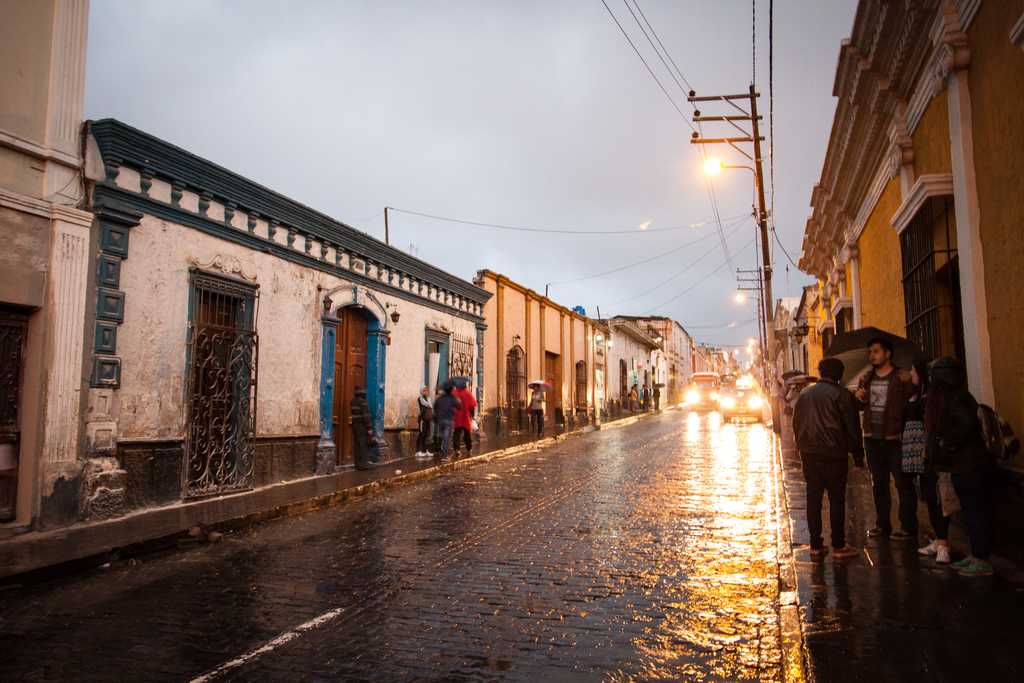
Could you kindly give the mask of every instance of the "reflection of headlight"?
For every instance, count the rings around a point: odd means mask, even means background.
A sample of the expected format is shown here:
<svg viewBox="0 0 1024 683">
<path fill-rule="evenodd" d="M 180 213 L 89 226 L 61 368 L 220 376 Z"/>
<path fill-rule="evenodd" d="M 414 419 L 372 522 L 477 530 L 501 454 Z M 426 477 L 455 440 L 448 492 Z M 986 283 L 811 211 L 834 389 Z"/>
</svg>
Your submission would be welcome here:
<svg viewBox="0 0 1024 683">
<path fill-rule="evenodd" d="M 736 402 L 735 398 L 731 397 L 724 397 L 721 401 L 722 408 L 731 409 L 736 407 Z"/>
<path fill-rule="evenodd" d="M 711 399 L 717 401 L 720 397 L 718 393 L 717 392 L 713 392 L 709 395 Z"/>
<path fill-rule="evenodd" d="M 749 407 L 755 409 L 760 409 L 763 405 L 763 400 L 759 395 L 754 395 L 749 398 L 748 403 Z"/>
<path fill-rule="evenodd" d="M 687 403 L 697 403 L 700 399 L 700 393 L 694 390 L 691 390 L 686 393 L 685 399 Z"/>
</svg>

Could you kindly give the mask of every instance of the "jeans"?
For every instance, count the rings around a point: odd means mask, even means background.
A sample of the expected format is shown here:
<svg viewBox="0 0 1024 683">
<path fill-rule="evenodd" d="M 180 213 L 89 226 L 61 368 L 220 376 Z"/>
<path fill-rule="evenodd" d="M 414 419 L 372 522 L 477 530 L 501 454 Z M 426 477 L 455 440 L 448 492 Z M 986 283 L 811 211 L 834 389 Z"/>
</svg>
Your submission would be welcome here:
<svg viewBox="0 0 1024 683">
<path fill-rule="evenodd" d="M 948 539 L 949 518 L 943 515 L 941 504 L 938 493 L 938 474 L 930 470 L 918 475 L 920 488 L 927 507 L 930 522 L 937 539 L 944 541 Z"/>
<path fill-rule="evenodd" d="M 845 501 L 848 470 L 848 463 L 844 455 L 843 459 L 822 456 L 814 454 L 801 454 L 804 476 L 806 484 L 807 507 L 806 511 L 810 536 L 810 545 L 813 550 L 823 548 L 822 529 L 822 505 L 824 493 L 828 492 L 831 533 L 831 541 L 833 548 L 841 548 L 846 546 L 845 529 Z"/>
<path fill-rule="evenodd" d="M 993 533 L 993 500 L 992 502 L 994 470 L 993 465 L 982 465 L 967 473 L 952 473 L 953 486 L 960 501 L 969 537 L 972 556 L 982 560 L 988 560 L 991 554 Z"/>
<path fill-rule="evenodd" d="M 868 466 L 871 474 L 873 495 L 876 513 L 877 526 L 885 532 L 891 532 L 891 496 L 889 480 L 891 475 L 896 485 L 899 501 L 899 518 L 902 529 L 912 535 L 917 534 L 917 498 L 913 483 L 913 475 L 902 472 L 902 454 L 900 441 L 865 438 L 864 442 Z"/>
<path fill-rule="evenodd" d="M 440 451 L 442 456 L 448 456 L 453 434 L 453 422 L 449 421 L 439 421 L 438 426 L 441 444 L 440 445 Z"/>
<path fill-rule="evenodd" d="M 418 426 L 419 432 L 417 442 L 417 452 L 424 452 L 428 451 L 428 443 L 431 433 L 431 421 L 422 419 L 418 419 Z"/>
<path fill-rule="evenodd" d="M 471 433 L 469 429 L 461 427 L 454 428 L 453 446 L 457 451 L 460 447 L 460 438 L 463 438 L 467 452 L 472 449 Z"/>
<path fill-rule="evenodd" d="M 543 437 L 544 425 L 544 415 L 543 410 L 533 409 L 531 412 L 531 427 L 535 429 L 537 438 Z"/>
</svg>

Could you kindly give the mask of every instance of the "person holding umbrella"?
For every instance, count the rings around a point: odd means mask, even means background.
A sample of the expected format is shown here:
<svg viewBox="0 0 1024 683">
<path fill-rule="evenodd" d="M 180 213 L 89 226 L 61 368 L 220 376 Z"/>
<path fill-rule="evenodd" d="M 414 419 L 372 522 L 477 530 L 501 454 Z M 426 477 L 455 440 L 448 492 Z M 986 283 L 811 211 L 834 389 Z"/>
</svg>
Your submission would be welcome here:
<svg viewBox="0 0 1024 683">
<path fill-rule="evenodd" d="M 434 403 L 434 416 L 437 422 L 441 442 L 440 447 L 440 454 L 442 458 L 448 458 L 452 437 L 455 417 L 461 406 L 459 399 L 453 395 L 454 385 L 451 381 L 446 381 L 443 387 L 443 393 Z"/>
<path fill-rule="evenodd" d="M 660 408 L 660 403 L 661 393 L 660 388 L 661 384 L 655 383 L 653 391 L 653 396 L 654 410 L 659 412 Z"/>
<path fill-rule="evenodd" d="M 534 381 L 529 384 L 531 391 L 529 403 L 531 422 L 531 427 L 535 432 L 538 439 L 543 437 L 544 427 L 544 394 L 547 387 L 546 383 L 539 381 Z"/>
<path fill-rule="evenodd" d="M 880 336 L 869 340 L 867 345 L 870 368 L 860 381 L 855 395 L 863 412 L 862 422 L 866 455 L 872 481 L 872 489 L 876 514 L 876 525 L 868 531 L 868 537 L 889 537 L 898 541 L 916 540 L 918 531 L 917 518 L 917 498 L 912 475 L 903 472 L 901 442 L 904 420 L 903 412 L 909 398 L 915 391 L 908 374 L 893 364 L 893 343 L 889 338 Z M 892 532 L 891 521 L 891 509 L 890 476 L 895 482 L 898 494 L 900 528 Z"/>
</svg>

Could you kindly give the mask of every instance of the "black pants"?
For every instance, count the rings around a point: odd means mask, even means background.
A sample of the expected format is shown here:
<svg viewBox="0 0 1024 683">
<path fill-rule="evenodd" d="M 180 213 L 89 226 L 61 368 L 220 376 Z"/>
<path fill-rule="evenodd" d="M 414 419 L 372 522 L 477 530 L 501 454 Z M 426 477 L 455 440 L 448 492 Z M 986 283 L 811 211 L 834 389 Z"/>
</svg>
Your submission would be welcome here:
<svg viewBox="0 0 1024 683">
<path fill-rule="evenodd" d="M 960 502 L 969 537 L 972 556 L 982 560 L 989 560 L 993 541 L 993 502 L 994 466 L 983 465 L 967 473 L 954 473 L 952 477 L 953 485 Z"/>
<path fill-rule="evenodd" d="M 900 441 L 866 438 L 864 442 L 868 466 L 871 474 L 873 495 L 876 512 L 876 525 L 886 533 L 891 532 L 891 508 L 890 475 L 895 482 L 899 500 L 899 518 L 902 529 L 912 535 L 917 533 L 917 498 L 913 483 L 913 475 L 902 472 L 902 454 Z"/>
<path fill-rule="evenodd" d="M 538 438 L 543 437 L 544 425 L 544 415 L 543 410 L 533 409 L 531 412 L 531 426 L 535 431 Z"/>
<path fill-rule="evenodd" d="M 654 399 L 654 410 L 656 411 L 660 410 L 660 396 L 656 396 Z"/>
<path fill-rule="evenodd" d="M 948 538 L 949 518 L 943 515 L 941 504 L 938 493 L 938 473 L 929 470 L 919 475 L 920 488 L 927 507 L 930 522 L 937 539 L 946 541 Z"/>
<path fill-rule="evenodd" d="M 419 432 L 417 442 L 417 452 L 424 452 L 428 451 L 428 443 L 430 439 L 432 425 L 431 421 L 420 418 L 418 421 L 418 428 Z"/>
<path fill-rule="evenodd" d="M 456 427 L 454 431 L 453 444 L 453 448 L 457 451 L 460 447 L 460 436 L 463 438 L 467 452 L 472 449 L 471 433 L 469 429 L 461 427 Z"/>
<path fill-rule="evenodd" d="M 831 533 L 831 543 L 834 548 L 841 548 L 846 546 L 845 529 L 845 501 L 848 470 L 848 463 L 844 453 L 841 460 L 837 455 L 803 454 L 801 454 L 807 496 L 806 511 L 810 536 L 810 544 L 813 549 L 823 548 L 822 529 L 822 506 L 824 493 L 828 492 Z"/>
<path fill-rule="evenodd" d="M 371 466 L 369 459 L 368 446 L 368 436 L 366 427 L 353 425 L 353 442 L 355 467 L 358 469 L 365 469 Z"/>
</svg>

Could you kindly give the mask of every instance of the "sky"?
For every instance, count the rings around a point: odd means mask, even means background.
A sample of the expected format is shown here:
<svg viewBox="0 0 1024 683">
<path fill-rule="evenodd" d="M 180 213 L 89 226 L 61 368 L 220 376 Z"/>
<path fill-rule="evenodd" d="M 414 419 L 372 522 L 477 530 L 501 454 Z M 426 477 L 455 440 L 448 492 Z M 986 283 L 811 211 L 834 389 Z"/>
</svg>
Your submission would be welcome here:
<svg viewBox="0 0 1024 683">
<path fill-rule="evenodd" d="M 389 206 L 391 244 L 469 281 L 480 268 L 495 270 L 568 306 L 583 306 L 589 315 L 668 315 L 682 323 L 699 342 L 740 345 L 756 333 L 754 302 L 736 303 L 736 269 L 755 268 L 752 173 L 727 169 L 712 181 L 722 233 L 702 170 L 701 149 L 689 143 L 691 109 L 684 95 L 637 25 L 646 19 L 696 94 L 745 93 L 755 73 L 765 136 L 769 136 L 769 1 L 746 2 L 734 0 L 605 0 L 685 117 L 677 112 L 599 0 L 388 1 L 92 0 L 87 55 L 86 117 L 115 117 L 241 174 L 383 240 L 383 206 Z M 774 165 L 764 146 L 766 179 L 774 166 L 774 217 L 780 241 L 797 261 L 812 188 L 819 177 L 835 106 L 831 91 L 840 42 L 852 28 L 854 1 L 778 1 L 773 9 Z M 807 279 L 774 244 L 775 297 L 796 296 Z M 401 210 L 482 223 L 573 231 L 621 231 L 614 234 L 559 234 L 488 228 L 424 218 Z M 706 153 L 729 163 L 748 163 L 729 148 L 707 146 Z M 730 133 L 719 124 L 703 124 L 709 138 Z M 716 104 L 701 107 L 704 114 L 728 113 Z"/>
</svg>

